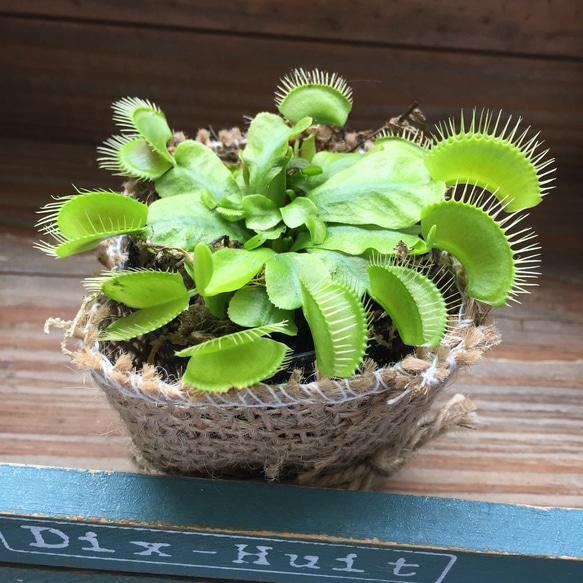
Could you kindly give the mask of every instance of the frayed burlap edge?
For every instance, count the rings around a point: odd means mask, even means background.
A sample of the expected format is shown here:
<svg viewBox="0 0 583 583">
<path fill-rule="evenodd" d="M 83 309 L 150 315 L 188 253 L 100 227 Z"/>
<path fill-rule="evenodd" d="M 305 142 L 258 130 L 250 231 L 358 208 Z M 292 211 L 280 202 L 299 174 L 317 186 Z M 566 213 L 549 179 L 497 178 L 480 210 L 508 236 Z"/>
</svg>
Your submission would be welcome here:
<svg viewBox="0 0 583 583">
<path fill-rule="evenodd" d="M 151 469 L 165 473 L 222 478 L 275 480 L 303 485 L 368 490 L 376 476 L 389 476 L 400 468 L 421 446 L 450 429 L 474 427 L 474 406 L 468 398 L 456 395 L 432 416 L 430 410 L 434 401 L 458 370 L 480 359 L 483 352 L 499 342 L 499 335 L 482 304 L 467 299 L 463 315 L 437 349 L 419 348 L 393 367 L 375 369 L 370 361 L 351 379 L 334 379 L 318 376 L 314 382 L 305 383 L 297 370 L 286 384 L 273 386 L 259 384 L 246 390 L 214 395 L 162 380 L 160 371 L 148 365 L 136 372 L 129 356 L 123 354 L 112 363 L 100 350 L 98 339 L 99 325 L 108 312 L 106 298 L 93 296 L 85 300 L 74 322 L 50 321 L 46 324 L 67 327 L 63 349 L 79 367 L 89 372 L 123 420 L 141 457 Z M 72 340 L 77 344 L 73 349 L 68 348 Z"/>
</svg>

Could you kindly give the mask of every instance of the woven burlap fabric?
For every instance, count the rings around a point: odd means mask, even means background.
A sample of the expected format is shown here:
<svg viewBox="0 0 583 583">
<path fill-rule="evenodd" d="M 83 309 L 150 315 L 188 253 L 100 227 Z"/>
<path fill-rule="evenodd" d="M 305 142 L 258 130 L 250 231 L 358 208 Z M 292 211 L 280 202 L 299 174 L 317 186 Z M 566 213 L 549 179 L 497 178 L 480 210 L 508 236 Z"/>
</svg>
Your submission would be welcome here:
<svg viewBox="0 0 583 583">
<path fill-rule="evenodd" d="M 112 361 L 101 352 L 97 340 L 99 323 L 107 313 L 107 307 L 94 298 L 83 305 L 67 336 L 79 340 L 81 347 L 68 352 L 77 365 L 88 371 L 121 417 L 141 457 L 150 469 L 166 473 L 222 478 L 277 480 L 305 485 L 359 489 L 368 488 L 376 475 L 391 475 L 422 445 L 452 427 L 470 427 L 473 423 L 473 404 L 458 394 L 438 412 L 430 411 L 435 400 L 460 367 L 469 366 L 500 339 L 496 329 L 480 311 L 480 305 L 469 300 L 463 316 L 437 349 L 418 348 L 396 365 L 378 370 L 370 362 L 352 379 L 338 381 L 319 376 L 311 383 L 302 382 L 300 373 L 294 373 L 287 384 L 274 386 L 258 385 L 243 391 L 232 390 L 218 397 L 163 380 L 159 371 L 147 364 L 138 372 L 127 354 Z"/>
</svg>

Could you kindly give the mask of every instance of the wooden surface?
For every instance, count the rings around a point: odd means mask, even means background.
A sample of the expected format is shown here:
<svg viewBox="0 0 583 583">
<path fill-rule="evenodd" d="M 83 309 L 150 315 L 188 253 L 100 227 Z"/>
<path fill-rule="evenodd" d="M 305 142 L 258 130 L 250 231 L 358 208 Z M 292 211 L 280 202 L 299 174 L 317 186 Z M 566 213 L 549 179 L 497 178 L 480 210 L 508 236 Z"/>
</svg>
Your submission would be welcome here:
<svg viewBox="0 0 583 583">
<path fill-rule="evenodd" d="M 25 14 L 0 15 L 0 64 L 3 86 L 0 96 L 1 132 L 6 136 L 99 144 L 113 131 L 110 104 L 126 94 L 151 99 L 162 107 L 174 127 L 193 132 L 200 126 L 227 127 L 240 124 L 243 115 L 253 115 L 264 109 L 273 110 L 273 92 L 281 76 L 294 66 L 315 67 L 341 72 L 354 88 L 355 105 L 349 121 L 357 130 L 380 126 L 388 117 L 401 113 L 416 99 L 430 119 L 437 120 L 459 112 L 460 108 L 487 107 L 523 115 L 540 130 L 562 164 L 578 164 L 577 151 L 583 149 L 582 83 L 583 65 L 580 59 L 568 56 L 534 55 L 494 50 L 495 43 L 485 50 L 466 50 L 462 43 L 449 49 L 393 44 L 393 15 L 386 16 L 385 42 L 366 43 L 264 35 L 252 32 L 234 33 L 162 26 L 141 25 L 89 19 L 33 18 Z M 583 55 L 583 39 L 575 37 L 572 50 Z M 21 8 L 26 3 L 7 2 Z"/>
<path fill-rule="evenodd" d="M 408 47 L 481 50 L 529 55 L 547 55 L 580 58 L 583 47 L 583 32 L 580 25 L 583 12 L 581 4 L 573 0 L 533 1 L 529 2 L 497 0 L 482 3 L 459 0 L 441 0 L 438 5 L 426 0 L 391 1 L 381 0 L 360 0 L 356 2 L 330 2 L 326 0 L 299 0 L 275 3 L 271 0 L 223 0 L 218 10 L 215 0 L 165 0 L 103 0 L 98 2 L 90 0 L 53 0 L 49 3 L 42 0 L 3 0 L 4 12 L 34 18 L 41 16 L 78 21 L 128 25 L 133 24 L 161 28 L 285 37 L 292 39 L 322 39 L 334 41 L 342 40 L 354 43 L 404 45 Z"/>
<path fill-rule="evenodd" d="M 537 127 L 558 161 L 557 188 L 530 215 L 544 248 L 541 284 L 521 305 L 496 310 L 504 342 L 479 365 L 461 374 L 444 398 L 456 391 L 470 395 L 478 407 L 481 423 L 477 431 L 444 436 L 429 446 L 396 476 L 377 485 L 383 491 L 540 505 L 583 507 L 583 325 L 581 256 L 583 205 L 580 164 L 583 153 L 583 31 L 580 2 L 386 2 L 367 0 L 357 10 L 351 2 L 293 4 L 256 1 L 222 3 L 219 11 L 212 2 L 121 2 L 113 9 L 110 2 L 4 2 L 0 6 L 0 450 L 0 461 L 135 472 L 125 432 L 103 399 L 59 352 L 59 330 L 43 335 L 43 322 L 49 317 L 72 318 L 84 292 L 79 281 L 98 267 L 90 255 L 57 262 L 33 250 L 35 211 L 54 195 L 71 194 L 72 186 L 118 188 L 119 180 L 96 168 L 94 148 L 113 132 L 110 103 L 128 94 L 158 101 L 174 127 L 193 135 L 199 126 L 229 127 L 262 109 L 273 110 L 272 93 L 280 76 L 294 66 L 315 66 L 344 74 L 354 87 L 355 107 L 349 123 L 356 129 L 377 127 L 418 99 L 431 123 L 457 112 L 461 106 L 503 108 Z"/>
</svg>

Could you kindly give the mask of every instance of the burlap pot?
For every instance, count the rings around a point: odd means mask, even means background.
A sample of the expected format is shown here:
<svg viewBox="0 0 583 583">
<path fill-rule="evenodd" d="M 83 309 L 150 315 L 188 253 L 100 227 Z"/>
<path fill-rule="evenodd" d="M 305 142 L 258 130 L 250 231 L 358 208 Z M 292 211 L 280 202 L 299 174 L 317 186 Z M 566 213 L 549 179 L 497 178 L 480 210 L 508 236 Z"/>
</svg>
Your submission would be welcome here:
<svg viewBox="0 0 583 583">
<path fill-rule="evenodd" d="M 317 376 L 313 382 L 301 382 L 301 373 L 295 372 L 286 384 L 272 386 L 261 384 L 246 390 L 232 390 L 223 394 L 209 394 L 162 380 L 161 372 L 148 365 L 136 371 L 129 355 L 122 355 L 112 360 L 104 354 L 97 339 L 99 323 L 108 312 L 106 297 L 86 300 L 66 335 L 66 341 L 76 338 L 80 345 L 71 350 L 64 348 L 75 364 L 88 372 L 120 415 L 140 455 L 150 468 L 161 472 L 223 478 L 280 480 L 298 484 L 357 489 L 367 489 L 376 475 L 390 475 L 402 466 L 410 455 L 423 444 L 452 427 L 472 427 L 474 407 L 469 399 L 457 394 L 441 409 L 431 412 L 432 404 L 459 368 L 469 365 L 481 357 L 482 353 L 499 341 L 499 336 L 483 305 L 466 298 L 458 321 L 437 349 L 418 348 L 400 362 L 391 367 L 377 368 L 370 362 L 359 374 L 348 380 L 334 380 Z"/>
<path fill-rule="evenodd" d="M 353 379 L 335 380 L 316 375 L 307 382 L 299 371 L 294 372 L 287 383 L 276 385 L 260 384 L 245 390 L 232 390 L 223 394 L 204 393 L 168 380 L 164 372 L 148 365 L 136 365 L 130 355 L 108 352 L 97 339 L 101 322 L 108 316 L 110 300 L 102 296 L 86 300 L 72 323 L 51 320 L 47 323 L 68 328 L 62 347 L 77 365 L 88 372 L 120 415 L 128 430 L 141 460 L 149 470 L 207 477 L 276 480 L 305 485 L 358 489 L 368 489 L 376 475 L 388 476 L 397 471 L 420 446 L 449 429 L 458 427 L 471 428 L 474 424 L 474 405 L 462 395 L 455 395 L 437 411 L 432 410 L 432 405 L 459 368 L 473 364 L 488 349 L 499 342 L 499 335 L 489 315 L 489 307 L 465 296 L 461 267 L 448 256 L 445 262 L 462 289 L 459 314 L 439 349 L 417 348 L 395 365 L 379 369 L 370 361 Z M 246 138 L 238 128 L 219 132 L 217 141 L 205 130 L 200 130 L 196 139 L 214 150 L 225 163 L 235 162 Z M 317 137 L 319 150 L 343 151 L 367 137 L 370 132 L 345 135 L 341 132 L 331 132 L 322 126 Z M 120 239 L 109 241 L 97 254 L 107 269 L 125 267 L 127 258 Z M 398 118 L 394 128 L 408 127 L 408 121 Z M 373 142 L 363 142 L 363 149 L 372 148 Z"/>
</svg>

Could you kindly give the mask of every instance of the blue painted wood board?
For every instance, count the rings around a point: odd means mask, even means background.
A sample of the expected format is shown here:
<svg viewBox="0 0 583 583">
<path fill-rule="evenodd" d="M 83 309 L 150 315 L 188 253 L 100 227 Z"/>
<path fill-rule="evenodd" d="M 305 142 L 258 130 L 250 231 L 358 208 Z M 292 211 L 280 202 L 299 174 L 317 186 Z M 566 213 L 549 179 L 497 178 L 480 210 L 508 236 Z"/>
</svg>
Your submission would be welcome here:
<svg viewBox="0 0 583 583">
<path fill-rule="evenodd" d="M 125 574 L 117 572 L 103 571 L 76 570 L 40 567 L 0 565 L 0 583 L 7 583 L 188 583 L 196 582 L 203 583 L 232 583 L 232 581 L 214 579 L 168 576 L 159 575 L 155 576 Z"/>
<path fill-rule="evenodd" d="M 304 488 L 260 483 L 246 483 L 0 464 L 0 560 L 16 568 L 16 564 L 83 569 L 139 573 L 150 576 L 165 575 L 288 583 L 333 581 L 435 583 L 498 583 L 583 581 L 583 509 L 549 509 L 438 498 Z"/>
</svg>

